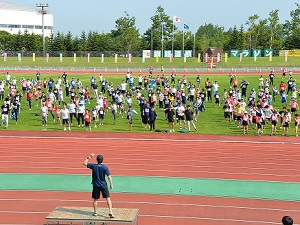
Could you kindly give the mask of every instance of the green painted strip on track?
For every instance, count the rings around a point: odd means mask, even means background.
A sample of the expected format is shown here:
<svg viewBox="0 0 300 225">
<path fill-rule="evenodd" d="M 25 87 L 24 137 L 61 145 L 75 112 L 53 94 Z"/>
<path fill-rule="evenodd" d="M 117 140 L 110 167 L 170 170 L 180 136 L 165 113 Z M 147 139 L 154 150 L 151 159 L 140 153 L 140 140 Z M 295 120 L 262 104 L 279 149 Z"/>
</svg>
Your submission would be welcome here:
<svg viewBox="0 0 300 225">
<path fill-rule="evenodd" d="M 227 197 L 238 198 L 249 198 L 264 199 L 283 200 L 300 201 L 300 183 L 276 182 L 257 181 L 235 180 L 207 179 L 177 178 L 151 177 L 133 176 L 113 176 L 114 188 L 113 192 L 124 193 L 157 194 L 186 195 L 201 196 Z M 91 191 L 91 175 L 69 175 L 47 174 L 0 174 L 0 190 L 31 190 L 54 191 L 64 191 L 87 192 Z"/>
</svg>

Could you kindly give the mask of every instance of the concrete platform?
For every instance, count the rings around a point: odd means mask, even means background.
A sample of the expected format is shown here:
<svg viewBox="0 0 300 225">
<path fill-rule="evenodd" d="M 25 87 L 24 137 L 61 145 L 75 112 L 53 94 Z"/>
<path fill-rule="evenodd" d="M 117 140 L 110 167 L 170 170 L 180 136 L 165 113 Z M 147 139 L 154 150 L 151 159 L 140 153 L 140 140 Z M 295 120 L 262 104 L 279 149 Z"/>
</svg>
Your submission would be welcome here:
<svg viewBox="0 0 300 225">
<path fill-rule="evenodd" d="M 138 215 L 139 211 L 138 209 L 118 208 L 114 208 L 113 211 L 115 218 L 110 218 L 108 215 L 108 208 L 98 208 L 98 216 L 93 216 L 93 207 L 71 207 L 59 206 L 46 217 L 46 223 L 47 225 L 51 222 L 56 222 L 57 225 L 61 222 L 67 222 L 71 224 L 75 223 L 92 224 L 105 224 L 109 223 L 114 224 L 127 224 L 138 225 Z"/>
</svg>

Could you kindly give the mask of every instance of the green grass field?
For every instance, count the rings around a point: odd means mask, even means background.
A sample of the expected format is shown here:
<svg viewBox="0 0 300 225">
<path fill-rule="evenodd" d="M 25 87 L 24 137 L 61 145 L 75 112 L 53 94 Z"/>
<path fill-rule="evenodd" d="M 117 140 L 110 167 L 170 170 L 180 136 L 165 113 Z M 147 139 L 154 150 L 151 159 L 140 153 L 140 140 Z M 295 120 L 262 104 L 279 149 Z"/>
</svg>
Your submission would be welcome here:
<svg viewBox="0 0 300 225">
<path fill-rule="evenodd" d="M 236 127 L 233 123 L 226 122 L 223 117 L 222 104 L 221 109 L 217 108 L 214 103 L 206 103 L 207 111 L 201 113 L 196 123 L 198 130 L 197 132 L 192 131 L 192 133 L 207 134 L 232 134 L 237 135 L 242 134 L 241 129 Z M 9 130 L 43 130 L 46 128 L 41 126 L 41 120 L 40 116 L 36 116 L 39 114 L 40 106 L 34 108 L 30 111 L 25 97 L 23 97 L 21 101 L 21 111 L 17 125 L 14 120 L 9 120 Z M 92 129 L 92 131 L 105 132 L 128 132 L 129 125 L 126 116 L 122 119 L 120 115 L 117 115 L 117 124 L 113 126 L 113 122 L 110 110 L 105 116 L 104 125 Z M 224 88 L 229 89 L 229 77 L 226 75 L 207 75 L 211 81 L 218 81 L 220 86 L 220 91 L 222 94 Z M 157 109 L 158 116 L 155 129 L 164 130 L 168 129 L 168 125 L 165 119 L 163 110 Z M 252 88 L 258 89 L 258 81 L 259 75 L 251 75 L 245 76 L 239 75 L 238 78 L 239 82 L 244 79 L 248 80 L 250 84 L 248 90 Z M 145 129 L 142 123 L 139 115 L 134 115 L 132 132 L 149 132 L 149 128 Z M 56 131 L 63 130 L 63 126 L 57 125 L 55 121 L 52 121 L 52 118 L 49 114 L 47 131 Z M 71 76 L 76 79 L 79 78 L 85 86 L 90 86 L 90 81 L 91 75 L 81 75 L 68 75 L 68 79 L 70 80 Z M 115 87 L 119 84 L 124 77 L 123 75 L 105 75 L 105 78 L 109 81 L 113 82 Z M 27 78 L 35 77 L 35 74 L 14 74 L 12 71 L 11 75 L 19 79 L 22 77 Z M 56 80 L 62 75 L 46 74 L 42 74 L 41 79 L 52 77 Z M 282 109 L 282 107 L 278 95 L 276 101 L 273 105 L 277 109 Z M 86 105 L 88 109 L 92 109 L 95 105 L 96 101 L 92 99 L 91 103 Z M 278 86 L 281 81 L 281 76 L 275 76 L 275 84 Z M 188 82 L 191 81 L 195 83 L 196 76 L 190 75 L 188 77 Z M 72 131 L 85 131 L 85 128 L 79 128 L 74 125 Z M 203 75 L 201 77 L 201 88 L 204 87 L 204 82 L 207 76 Z M 133 108 L 139 113 L 139 107 L 134 100 Z M 291 125 L 290 134 L 294 134 L 294 127 L 292 122 Z M 265 134 L 269 134 L 270 125 L 266 126 Z M 179 133 L 179 125 L 175 125 L 175 131 Z M 250 131 L 250 135 L 254 135 L 255 131 L 251 129 Z M 295 75 L 296 81 L 300 77 L 299 75 Z M 180 79 L 183 77 L 179 75 L 175 78 Z M 137 76 L 135 75 L 135 82 L 137 82 Z M 8 94 L 8 89 L 6 89 L 5 94 Z M 67 103 L 69 99 L 64 98 Z M 265 79 L 269 74 L 265 74 Z M 20 83 L 18 89 L 20 92 Z M 5 79 L 4 75 L 1 76 Z M 4 129 L 2 126 L 0 129 Z"/>
<path fill-rule="evenodd" d="M 156 58 L 147 58 L 143 64 L 142 58 L 133 58 L 130 64 L 127 58 L 122 57 L 118 57 L 117 63 L 115 63 L 115 58 L 111 57 L 105 57 L 103 64 L 101 61 L 101 57 L 91 57 L 89 63 L 87 57 L 77 57 L 75 63 L 73 57 L 64 57 L 61 63 L 59 57 L 50 57 L 48 62 L 46 62 L 46 58 L 40 57 L 36 58 L 35 62 L 33 62 L 32 57 L 23 57 L 20 63 L 17 57 L 8 57 L 6 62 L 0 59 L 0 68 L 13 67 L 31 67 L 35 68 L 44 67 L 65 67 L 70 68 L 74 67 L 97 68 L 133 68 L 147 68 L 147 69 L 151 66 L 160 70 L 160 66 L 163 65 L 165 69 L 170 68 L 206 68 L 206 63 L 201 62 L 199 63 L 197 58 L 187 58 L 186 63 L 183 62 L 183 58 L 174 58 L 171 64 L 169 58 L 159 58 L 157 63 Z M 226 64 L 223 59 L 223 61 L 218 63 L 217 66 L 218 68 L 227 67 L 273 67 L 300 67 L 299 57 L 289 57 L 286 63 L 284 57 L 274 57 L 271 63 L 268 57 L 263 57 L 257 58 L 257 61 L 255 63 L 253 57 L 243 58 L 242 62 L 239 61 L 239 58 L 228 58 L 228 62 Z"/>
</svg>

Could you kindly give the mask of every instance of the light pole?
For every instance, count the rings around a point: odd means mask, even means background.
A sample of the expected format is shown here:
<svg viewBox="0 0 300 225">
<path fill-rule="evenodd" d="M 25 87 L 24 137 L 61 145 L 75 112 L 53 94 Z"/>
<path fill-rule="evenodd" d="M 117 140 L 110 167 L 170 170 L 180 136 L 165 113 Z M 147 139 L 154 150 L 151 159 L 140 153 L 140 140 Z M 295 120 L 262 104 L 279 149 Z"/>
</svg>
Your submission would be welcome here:
<svg viewBox="0 0 300 225">
<path fill-rule="evenodd" d="M 48 4 L 38 3 L 40 4 L 36 4 L 37 9 L 38 8 L 41 8 L 41 11 L 39 11 L 42 15 L 42 28 L 43 44 L 43 55 L 45 58 L 46 53 L 45 44 L 45 38 L 44 23 L 44 15 L 47 14 L 47 11 L 44 9 L 50 6 Z"/>
</svg>

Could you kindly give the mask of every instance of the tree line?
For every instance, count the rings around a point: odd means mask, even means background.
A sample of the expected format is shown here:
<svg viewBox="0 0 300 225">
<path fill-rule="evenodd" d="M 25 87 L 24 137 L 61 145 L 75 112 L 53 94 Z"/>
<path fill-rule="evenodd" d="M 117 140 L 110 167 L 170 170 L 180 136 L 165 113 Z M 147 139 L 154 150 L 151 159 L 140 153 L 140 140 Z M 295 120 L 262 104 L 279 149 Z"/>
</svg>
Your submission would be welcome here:
<svg viewBox="0 0 300 225">
<path fill-rule="evenodd" d="M 166 14 L 163 7 L 158 6 L 154 15 L 149 19 L 152 21 L 151 25 L 144 34 L 140 34 L 139 29 L 136 28 L 136 18 L 127 13 L 115 21 L 115 28 L 107 33 L 99 33 L 95 31 L 81 32 L 80 36 L 74 36 L 70 31 L 65 34 L 58 31 L 46 38 L 46 49 L 48 53 L 55 52 L 115 52 L 132 53 L 137 52 L 141 54 L 142 49 L 161 50 L 163 39 L 164 50 L 171 50 L 173 41 L 174 49 L 179 50 L 183 48 L 187 50 L 195 50 L 196 53 L 201 52 L 207 47 L 221 47 L 226 51 L 233 49 L 272 49 L 276 50 L 285 49 L 300 49 L 300 5 L 295 3 L 296 9 L 290 11 L 290 19 L 281 24 L 279 19 L 278 10 L 273 10 L 269 13 L 269 17 L 265 19 L 260 18 L 257 14 L 249 16 L 247 21 L 243 24 L 235 26 L 226 30 L 221 26 L 211 24 L 211 23 L 199 26 L 195 33 L 190 29 L 184 31 L 175 26 L 173 31 L 173 18 Z M 0 31 L 0 51 L 13 52 L 40 52 L 43 48 L 41 35 L 29 34 L 26 30 L 24 33 L 12 34 L 4 31 Z"/>
</svg>

